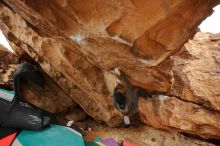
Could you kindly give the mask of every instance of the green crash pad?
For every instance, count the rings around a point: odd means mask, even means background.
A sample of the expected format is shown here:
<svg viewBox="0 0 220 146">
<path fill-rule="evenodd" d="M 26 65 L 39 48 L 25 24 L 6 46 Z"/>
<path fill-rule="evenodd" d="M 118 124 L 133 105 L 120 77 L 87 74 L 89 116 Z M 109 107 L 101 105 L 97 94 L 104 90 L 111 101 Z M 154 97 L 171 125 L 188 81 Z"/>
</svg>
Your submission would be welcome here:
<svg viewBox="0 0 220 146">
<path fill-rule="evenodd" d="M 0 98 L 1 98 L 10 102 L 14 99 L 15 93 L 14 91 L 10 91 L 6 90 L 0 88 Z"/>
<path fill-rule="evenodd" d="M 45 129 L 41 131 L 35 131 L 23 130 L 17 137 L 12 146 L 85 146 L 84 141 L 81 134 L 78 132 L 70 128 L 63 126 L 55 125 L 51 125 L 50 127 Z"/>
</svg>

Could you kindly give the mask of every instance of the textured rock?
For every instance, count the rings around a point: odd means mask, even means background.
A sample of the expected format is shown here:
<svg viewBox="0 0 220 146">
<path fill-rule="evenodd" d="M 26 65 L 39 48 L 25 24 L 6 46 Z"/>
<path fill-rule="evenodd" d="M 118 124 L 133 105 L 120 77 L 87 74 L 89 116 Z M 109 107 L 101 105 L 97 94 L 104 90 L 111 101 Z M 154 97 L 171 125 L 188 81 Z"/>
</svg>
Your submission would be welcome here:
<svg viewBox="0 0 220 146">
<path fill-rule="evenodd" d="M 2 0 L 0 7 L 0 26 L 9 41 L 12 47 L 18 55 L 22 54 L 23 50 L 30 55 L 55 82 L 75 101 L 82 107 L 84 111 L 97 120 L 105 121 L 109 126 L 118 126 L 122 121 L 122 116 L 111 104 L 111 95 L 115 79 L 110 70 L 115 67 L 120 67 L 128 76 L 133 85 L 139 86 L 151 92 L 156 92 L 171 95 L 164 99 L 165 96 L 149 100 L 140 99 L 139 109 L 142 121 L 153 126 L 165 129 L 179 131 L 194 134 L 206 138 L 220 138 L 219 125 L 219 89 L 219 66 L 218 49 L 213 49 L 214 44 L 203 48 L 207 49 L 207 53 L 202 52 L 201 47 L 190 42 L 186 46 L 185 52 L 181 48 L 184 43 L 194 36 L 199 23 L 212 12 L 211 8 L 218 4 L 220 0 L 196 0 L 156 1 L 147 1 L 143 0 L 133 1 L 126 0 L 120 1 L 113 0 L 109 1 L 99 0 L 92 1 L 62 0 Z M 218 38 L 211 38 L 218 46 Z M 170 58 L 171 54 L 176 56 Z M 201 79 L 210 79 L 211 81 Z"/>
<path fill-rule="evenodd" d="M 53 38 L 43 37 L 39 35 L 30 27 L 27 24 L 20 16 L 15 14 L 9 9 L 3 6 L 2 9 L 1 14 L 3 22 L 2 25 L 3 30 L 7 35 L 6 37 L 8 38 L 13 49 L 16 48 L 17 52 L 23 49 L 32 57 L 39 63 L 46 73 L 56 81 L 65 91 L 67 93 L 90 115 L 94 118 L 98 120 L 103 120 L 109 123 L 109 125 L 119 125 L 122 121 L 121 114 L 115 110 L 111 104 L 111 100 L 110 93 L 107 89 L 105 83 L 104 76 L 99 68 L 91 64 L 76 47 L 79 47 L 70 40 L 58 37 Z M 47 54 L 47 58 L 43 57 Z M 3 23 L 7 21 L 9 23 Z M 14 20 L 18 22 L 12 21 Z M 56 55 L 60 55 L 56 57 Z"/>
<path fill-rule="evenodd" d="M 51 79 L 47 76 L 45 74 L 46 83 L 43 88 L 40 87 L 30 82 L 24 82 L 26 81 L 21 82 L 21 94 L 24 99 L 41 108 L 49 111 L 55 113 L 67 111 L 67 109 L 71 106 L 76 105 L 72 99 Z M 22 61 L 20 58 L 9 52 L 4 48 L 0 46 L 0 87 L 5 89 L 12 90 L 13 90 L 13 76 L 14 72 L 19 66 L 19 65 Z M 27 53 L 26 56 L 27 58 Z"/>
<path fill-rule="evenodd" d="M 120 48 L 117 44 L 117 42 L 125 44 L 129 48 L 131 49 L 132 54 L 145 58 L 147 62 L 155 62 L 149 65 L 157 64 L 162 61 L 174 50 L 181 46 L 191 36 L 195 33 L 195 29 L 200 22 L 211 13 L 211 8 L 219 2 L 218 0 L 205 0 L 199 1 L 195 0 L 187 1 L 188 0 L 183 1 L 179 0 L 175 1 L 147 1 L 143 0 L 133 1 L 126 0 L 120 1 L 114 0 L 106 2 L 105 0 L 86 1 L 68 0 L 34 0 L 30 1 L 26 0 L 23 1 L 19 0 L 3 0 L 6 3 L 20 15 L 35 27 L 43 34 L 50 36 L 55 35 L 61 35 L 64 33 L 74 40 L 78 42 L 82 40 L 88 41 L 93 44 L 96 41 L 106 42 L 106 47 L 99 43 L 100 47 L 105 47 L 107 50 L 107 46 L 115 43 Z M 93 51 L 88 48 L 87 53 L 92 53 Z M 146 42 L 148 46 L 145 46 Z"/>
<path fill-rule="evenodd" d="M 197 33 L 194 39 L 185 45 L 181 52 L 180 52 L 175 56 L 171 57 L 174 63 L 172 70 L 174 76 L 174 80 L 172 86 L 171 94 L 175 95 L 177 97 L 163 96 L 159 96 L 154 99 L 148 100 L 140 99 L 139 104 L 139 109 L 142 121 L 155 127 L 172 130 L 175 130 L 198 135 L 205 138 L 215 138 L 220 139 L 220 124 L 219 126 L 220 120 L 219 108 L 220 104 L 220 92 L 219 88 L 220 82 L 220 62 L 217 61 L 220 55 L 220 42 L 219 35 L 215 35 L 202 33 Z"/>
<path fill-rule="evenodd" d="M 200 106 L 187 102 L 185 102 L 174 97 L 159 96 L 159 97 L 154 99 L 148 100 L 146 100 L 142 98 L 139 100 L 139 104 L 140 116 L 142 120 L 145 123 L 161 129 L 174 130 L 187 133 L 198 135 L 204 138 L 213 138 L 220 139 L 220 116 L 219 112 L 212 111 L 208 110 L 205 109 Z"/>
<path fill-rule="evenodd" d="M 53 113 L 58 113 L 67 111 L 68 108 L 73 105 L 76 105 L 72 98 L 67 95 L 53 80 L 48 77 L 46 77 L 46 83 L 43 88 L 37 86 L 30 82 L 24 82 L 21 87 L 21 94 L 25 100 L 26 100 L 43 109 L 45 109 Z"/>
<path fill-rule="evenodd" d="M 134 143 L 139 145 L 140 146 L 214 146 L 214 145 L 207 142 L 203 142 L 199 140 L 192 139 L 182 135 L 176 132 L 170 132 L 153 128 L 149 126 L 145 126 L 143 125 L 138 127 L 126 128 L 111 128 L 107 127 L 104 125 L 99 124 L 89 121 L 88 123 L 92 130 L 91 132 L 87 133 L 85 137 L 83 138 L 89 141 L 94 141 L 96 137 L 99 137 L 103 139 L 114 138 L 117 142 L 125 140 L 127 140 Z"/>
<path fill-rule="evenodd" d="M 70 121 L 73 120 L 74 122 L 79 121 L 85 120 L 87 115 L 86 114 L 81 108 L 76 108 L 74 107 L 70 109 L 66 115 L 65 118 L 66 119 Z"/>
<path fill-rule="evenodd" d="M 4 47 L 0 45 L 0 88 L 9 89 L 7 90 L 12 90 L 13 84 L 13 74 L 17 67 L 18 67 L 18 63 L 20 62 L 18 58 L 19 57 L 17 57 L 11 53 L 7 51 Z"/>
<path fill-rule="evenodd" d="M 171 57 L 174 62 L 174 66 L 172 70 L 174 75 L 174 83 L 172 89 L 172 94 L 179 97 L 184 100 L 190 101 L 203 106 L 207 108 L 216 110 L 220 110 L 220 92 L 219 88 L 220 82 L 220 64 L 219 60 L 220 52 L 220 34 L 213 35 L 211 34 L 197 33 L 193 40 L 186 44 L 184 50 L 180 55 Z M 186 58 L 186 53 L 189 55 Z M 184 56 L 185 53 L 185 58 Z"/>
<path fill-rule="evenodd" d="M 152 101 L 144 101 L 142 98 L 139 105 L 142 121 L 155 127 L 166 129 L 173 130 L 199 135 L 204 138 L 215 138 L 220 139 L 219 135 L 220 131 L 219 126 L 220 119 L 218 111 L 208 110 L 204 108 L 219 110 L 220 103 L 219 101 L 220 89 L 219 91 L 220 80 L 219 63 L 220 50 L 219 52 L 220 42 L 219 35 L 214 35 L 201 33 L 197 33 L 193 41 L 188 42 L 180 53 L 175 56 L 171 57 L 174 63 L 172 70 L 174 77 L 174 81 L 172 87 L 172 94 L 184 100 L 184 101 L 178 99 L 174 97 L 169 97 L 161 96 L 157 99 L 153 99 Z M 184 102 L 189 101 L 194 103 Z"/>
</svg>

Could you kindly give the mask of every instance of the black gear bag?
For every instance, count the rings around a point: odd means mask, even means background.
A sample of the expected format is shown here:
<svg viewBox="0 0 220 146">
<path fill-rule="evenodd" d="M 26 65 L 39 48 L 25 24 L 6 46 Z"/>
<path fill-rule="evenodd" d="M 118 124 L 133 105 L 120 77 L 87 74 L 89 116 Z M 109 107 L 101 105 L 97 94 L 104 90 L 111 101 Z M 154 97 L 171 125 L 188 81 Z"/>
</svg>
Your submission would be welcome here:
<svg viewBox="0 0 220 146">
<path fill-rule="evenodd" d="M 22 78 L 26 80 L 28 80 L 42 87 L 45 81 L 44 77 L 42 74 L 36 67 L 29 63 L 23 63 L 15 73 L 14 76 L 14 89 L 15 93 L 13 98 L 11 98 L 12 95 L 8 92 L 3 93 L 4 97 L 0 97 L 0 125 L 3 127 L 7 127 L 23 129 L 32 130 L 40 130 L 50 125 L 54 116 L 50 113 L 39 108 L 23 100 L 20 94 L 19 85 L 20 82 Z M 5 90 L 1 90 L 2 93 Z"/>
</svg>

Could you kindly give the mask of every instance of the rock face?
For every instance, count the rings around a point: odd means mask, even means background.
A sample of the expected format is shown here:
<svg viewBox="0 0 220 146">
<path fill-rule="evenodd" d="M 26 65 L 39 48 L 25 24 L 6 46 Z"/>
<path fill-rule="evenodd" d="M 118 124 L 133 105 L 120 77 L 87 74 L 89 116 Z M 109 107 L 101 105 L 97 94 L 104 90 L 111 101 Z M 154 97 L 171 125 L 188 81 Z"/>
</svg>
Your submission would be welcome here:
<svg viewBox="0 0 220 146">
<path fill-rule="evenodd" d="M 140 99 L 139 104 L 139 109 L 142 120 L 147 124 L 153 125 L 155 127 L 166 129 L 173 129 L 184 132 L 189 133 L 196 134 L 206 138 L 215 138 L 219 139 L 220 127 L 219 129 L 220 116 L 219 112 L 220 100 L 220 92 L 219 88 L 220 82 L 220 65 L 218 59 L 220 55 L 220 42 L 219 35 L 213 36 L 215 35 L 201 33 L 197 33 L 193 40 L 186 44 L 180 53 L 172 57 L 174 64 L 172 70 L 173 75 L 174 79 L 172 87 L 171 94 L 177 97 L 173 97 L 160 95 L 155 98 L 150 100 Z"/>
<path fill-rule="evenodd" d="M 6 50 L 3 46 L 0 45 L 0 88 L 9 89 L 7 90 L 12 90 L 13 84 L 13 75 L 14 71 L 18 68 L 18 63 L 20 63 L 19 58 L 14 55 Z"/>
<path fill-rule="evenodd" d="M 170 130 L 174 130 L 197 135 L 206 138 L 215 138 L 220 139 L 220 116 L 219 111 L 220 107 L 219 88 L 220 83 L 219 74 L 219 42 L 218 38 L 209 38 L 208 34 L 204 35 L 198 34 L 193 42 L 191 41 L 182 48 L 183 44 L 193 37 L 196 31 L 198 24 L 212 12 L 211 8 L 220 3 L 220 0 L 203 0 L 147 1 L 143 0 L 133 1 L 126 0 L 120 1 L 113 0 L 109 1 L 99 0 L 92 1 L 62 0 L 4 0 L 0 2 L 0 26 L 15 52 L 19 57 L 24 51 L 28 54 L 37 62 L 51 79 L 59 85 L 68 96 L 80 105 L 87 114 L 97 120 L 105 121 L 109 126 L 117 126 L 121 124 L 122 120 L 122 116 L 112 105 L 111 93 L 112 94 L 115 77 L 111 74 L 111 70 L 115 67 L 120 67 L 128 76 L 133 85 L 141 87 L 148 91 L 163 94 L 150 100 L 140 99 L 139 104 L 139 113 L 143 122 L 159 128 Z M 66 102 L 63 98 L 59 103 Z"/>
<path fill-rule="evenodd" d="M 187 133 L 198 135 L 204 138 L 213 138 L 220 139 L 219 132 L 220 134 L 220 127 L 219 129 L 220 123 L 219 125 L 220 116 L 219 112 L 211 111 L 205 109 L 197 105 L 191 103 L 185 102 L 174 97 L 160 97 L 147 101 L 143 99 L 140 99 L 139 107 L 141 119 L 147 124 L 151 125 L 158 128 L 170 130 L 174 130 Z"/>
<path fill-rule="evenodd" d="M 43 88 L 40 87 L 30 82 L 25 81 L 21 82 L 21 95 L 24 99 L 41 108 L 49 111 L 53 113 L 56 113 L 63 112 L 67 111 L 70 106 L 75 107 L 73 106 L 77 104 L 51 79 L 46 75 L 45 74 L 46 83 Z M 23 59 L 9 52 L 4 48 L 0 46 L 0 88 L 11 90 L 13 90 L 13 77 L 14 71 L 18 68 L 20 63 L 22 63 Z M 28 55 L 26 53 L 26 59 Z M 31 62 L 30 59 L 29 62 Z"/>
<path fill-rule="evenodd" d="M 87 115 L 86 114 L 83 110 L 82 112 L 82 109 L 73 107 L 74 108 L 70 108 L 67 115 L 65 116 L 65 120 L 66 119 L 70 121 L 73 120 L 71 121 L 77 122 L 75 121 L 80 121 L 85 120 Z"/>
<path fill-rule="evenodd" d="M 216 110 L 220 110 L 220 92 L 219 88 L 220 82 L 220 66 L 219 62 L 220 50 L 220 37 L 219 39 L 220 34 L 212 35 L 211 34 L 197 33 L 193 40 L 188 42 L 190 43 L 185 44 L 185 48 L 187 53 L 190 58 L 184 57 L 184 51 L 178 56 L 173 56 L 171 60 L 174 60 L 174 66 L 172 70 L 174 75 L 174 84 L 171 93 L 172 94 L 179 97 L 184 100 L 190 101 L 205 107 L 206 108 Z"/>
</svg>

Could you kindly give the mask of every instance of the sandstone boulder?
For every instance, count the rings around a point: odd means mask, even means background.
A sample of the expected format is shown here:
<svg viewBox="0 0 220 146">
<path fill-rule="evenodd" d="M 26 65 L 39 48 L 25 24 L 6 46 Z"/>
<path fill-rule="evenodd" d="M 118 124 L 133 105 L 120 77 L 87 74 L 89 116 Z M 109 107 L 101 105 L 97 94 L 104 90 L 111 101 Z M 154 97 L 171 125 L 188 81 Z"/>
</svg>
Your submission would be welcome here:
<svg viewBox="0 0 220 146">
<path fill-rule="evenodd" d="M 133 85 L 141 87 L 150 92 L 162 94 L 163 95 L 150 100 L 139 99 L 139 111 L 143 122 L 159 128 L 178 131 L 198 135 L 205 138 L 220 138 L 219 125 L 219 84 L 219 44 L 218 37 L 210 38 L 206 38 L 199 37 L 185 45 L 185 49 L 182 47 L 196 32 L 199 23 L 212 13 L 212 8 L 220 2 L 219 0 L 203 0 L 147 1 L 143 0 L 133 1 L 126 0 L 120 1 L 89 0 L 85 1 L 69 0 L 4 0 L 0 2 L 0 27 L 9 41 L 11 46 L 18 56 L 24 51 L 40 65 L 47 75 L 57 83 L 69 97 L 78 103 L 87 114 L 97 120 L 105 121 L 110 126 L 117 126 L 121 124 L 122 120 L 122 116 L 112 105 L 111 93 L 112 94 L 115 77 L 111 74 L 111 70 L 116 67 L 120 67 L 128 76 Z"/>
<path fill-rule="evenodd" d="M 21 95 L 23 99 L 28 101 L 37 106 L 53 113 L 65 112 L 71 106 L 72 106 L 76 105 L 74 101 L 51 79 L 46 75 L 45 74 L 46 83 L 43 88 L 40 87 L 30 82 L 25 81 L 21 82 Z M 10 52 L 8 52 L 5 48 L 1 46 L 0 49 L 0 87 L 4 89 L 13 90 L 13 75 L 15 71 L 24 60 L 15 55 Z M 27 58 L 27 53 L 26 56 Z"/>
</svg>

